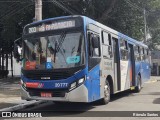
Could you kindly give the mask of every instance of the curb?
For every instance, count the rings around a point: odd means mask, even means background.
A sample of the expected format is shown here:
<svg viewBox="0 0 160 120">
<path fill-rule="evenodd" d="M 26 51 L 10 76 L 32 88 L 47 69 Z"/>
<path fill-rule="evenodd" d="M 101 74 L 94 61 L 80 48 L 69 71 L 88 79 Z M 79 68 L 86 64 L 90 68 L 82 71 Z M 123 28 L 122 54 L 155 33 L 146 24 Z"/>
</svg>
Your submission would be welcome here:
<svg viewBox="0 0 160 120">
<path fill-rule="evenodd" d="M 10 112 L 15 111 L 26 108 L 34 106 L 48 102 L 46 101 L 30 101 L 28 102 L 27 100 L 27 103 L 24 103 L 16 105 L 11 107 L 0 109 L 0 112 L 6 112 L 9 111 Z M 2 113 L 0 113 L 0 114 L 1 114 Z"/>
</svg>

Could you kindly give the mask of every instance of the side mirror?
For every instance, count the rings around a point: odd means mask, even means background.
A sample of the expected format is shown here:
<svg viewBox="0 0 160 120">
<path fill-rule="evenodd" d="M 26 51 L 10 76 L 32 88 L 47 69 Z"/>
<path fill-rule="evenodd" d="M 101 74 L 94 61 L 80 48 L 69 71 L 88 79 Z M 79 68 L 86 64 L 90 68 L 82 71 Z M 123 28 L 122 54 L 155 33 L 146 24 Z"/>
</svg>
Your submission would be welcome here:
<svg viewBox="0 0 160 120">
<path fill-rule="evenodd" d="M 99 48 L 100 44 L 99 38 L 97 37 L 92 37 L 91 39 L 92 43 L 92 47 L 95 48 Z"/>
<path fill-rule="evenodd" d="M 14 44 L 14 48 L 13 53 L 14 57 L 17 61 L 18 63 L 21 59 L 21 52 L 20 47 L 16 44 Z"/>
</svg>

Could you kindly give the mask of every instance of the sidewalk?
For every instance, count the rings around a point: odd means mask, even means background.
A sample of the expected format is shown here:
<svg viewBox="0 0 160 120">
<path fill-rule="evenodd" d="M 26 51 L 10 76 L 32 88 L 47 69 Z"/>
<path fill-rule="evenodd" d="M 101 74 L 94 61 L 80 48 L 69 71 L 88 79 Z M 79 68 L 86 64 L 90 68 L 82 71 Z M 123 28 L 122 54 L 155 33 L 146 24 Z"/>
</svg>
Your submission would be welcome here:
<svg viewBox="0 0 160 120">
<path fill-rule="evenodd" d="M 19 86 L 20 78 L 18 77 L 14 78 L 8 78 L 0 79 L 0 109 L 13 106 L 23 102 L 20 97 L 20 84 Z"/>
<path fill-rule="evenodd" d="M 160 76 L 151 76 L 151 79 L 149 80 L 154 81 L 160 81 Z"/>
</svg>

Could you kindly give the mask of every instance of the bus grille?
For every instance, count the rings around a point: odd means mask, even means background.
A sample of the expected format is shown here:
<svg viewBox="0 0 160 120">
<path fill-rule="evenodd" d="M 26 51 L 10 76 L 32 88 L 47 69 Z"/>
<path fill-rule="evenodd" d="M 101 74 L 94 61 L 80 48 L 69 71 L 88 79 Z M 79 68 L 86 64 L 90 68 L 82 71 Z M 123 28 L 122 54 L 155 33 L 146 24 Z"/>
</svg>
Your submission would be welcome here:
<svg viewBox="0 0 160 120">
<path fill-rule="evenodd" d="M 65 97 L 66 90 L 61 91 L 63 90 L 45 90 L 41 89 L 43 90 L 35 89 L 27 89 L 27 91 L 28 91 L 30 96 L 34 96 L 41 97 L 41 92 L 47 93 L 51 93 L 52 95 L 52 97 Z"/>
<path fill-rule="evenodd" d="M 42 80 L 40 79 L 45 80 L 57 80 L 66 79 L 72 76 L 70 75 L 72 74 L 70 74 L 66 72 L 32 72 L 34 73 L 28 72 L 30 73 L 25 74 L 25 78 L 26 77 L 33 80 Z"/>
</svg>

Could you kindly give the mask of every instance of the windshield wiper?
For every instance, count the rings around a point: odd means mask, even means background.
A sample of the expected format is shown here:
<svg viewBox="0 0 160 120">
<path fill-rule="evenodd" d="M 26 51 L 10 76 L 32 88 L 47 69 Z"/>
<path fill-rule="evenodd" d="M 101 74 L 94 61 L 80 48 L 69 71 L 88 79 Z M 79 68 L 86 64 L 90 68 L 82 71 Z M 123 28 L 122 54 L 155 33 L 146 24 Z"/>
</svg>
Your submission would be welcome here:
<svg viewBox="0 0 160 120">
<path fill-rule="evenodd" d="M 56 43 L 56 48 L 55 48 L 58 53 L 60 49 L 61 50 L 62 43 L 63 43 L 66 36 L 65 32 L 62 32 L 57 42 L 57 39 L 56 41 L 57 45 Z"/>
<path fill-rule="evenodd" d="M 64 32 L 62 32 L 59 39 L 58 38 L 58 42 L 57 39 L 55 45 L 55 50 L 56 50 L 54 54 L 56 55 L 56 52 L 59 52 L 59 49 L 63 57 L 66 64 L 67 65 L 68 65 L 66 61 L 66 57 L 64 53 L 63 52 L 62 47 L 62 43 L 63 43 L 66 36 L 66 33 Z M 55 58 L 54 57 L 54 59 L 55 59 Z"/>
</svg>

